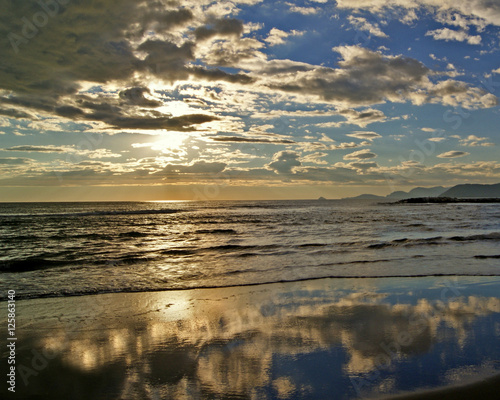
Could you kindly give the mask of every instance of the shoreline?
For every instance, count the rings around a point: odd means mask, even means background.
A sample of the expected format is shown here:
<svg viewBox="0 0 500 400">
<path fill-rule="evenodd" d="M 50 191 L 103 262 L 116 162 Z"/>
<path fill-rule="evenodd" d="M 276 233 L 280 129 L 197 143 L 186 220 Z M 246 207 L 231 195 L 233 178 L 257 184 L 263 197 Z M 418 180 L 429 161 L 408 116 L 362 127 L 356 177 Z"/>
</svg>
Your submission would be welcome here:
<svg viewBox="0 0 500 400">
<path fill-rule="evenodd" d="M 59 299 L 89 296 L 96 296 L 108 294 L 131 294 L 167 292 L 201 290 L 210 290 L 251 287 L 265 285 L 296 283 L 329 279 L 337 280 L 362 279 L 411 279 L 434 278 L 500 278 L 500 274 L 475 274 L 437 273 L 433 274 L 390 275 L 349 275 L 334 276 L 309 277 L 284 280 L 249 283 L 233 284 L 214 286 L 179 287 L 157 288 L 130 290 L 127 289 L 115 291 L 83 292 L 66 293 L 63 295 L 51 294 L 53 293 L 38 295 L 35 297 L 26 297 L 15 295 L 18 301 L 45 299 Z M 7 301 L 7 297 L 1 297 L 0 302 Z M 477 256 L 488 258 L 486 257 L 496 258 L 500 256 Z"/>
</svg>

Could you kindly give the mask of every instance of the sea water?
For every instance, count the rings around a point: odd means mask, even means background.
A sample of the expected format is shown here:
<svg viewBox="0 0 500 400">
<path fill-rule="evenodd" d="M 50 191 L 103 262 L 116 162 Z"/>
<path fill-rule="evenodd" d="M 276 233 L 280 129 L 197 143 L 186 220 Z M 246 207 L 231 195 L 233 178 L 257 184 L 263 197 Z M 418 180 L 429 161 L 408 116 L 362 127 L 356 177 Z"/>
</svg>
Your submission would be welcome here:
<svg viewBox="0 0 500 400">
<path fill-rule="evenodd" d="M 303 201 L 132 202 L 74 203 L 0 203 L 0 296 L 5 297 L 8 289 L 15 289 L 18 298 L 51 297 L 114 292 L 128 292 L 232 286 L 333 277 L 384 277 L 469 275 L 474 276 L 500 275 L 500 208 L 498 204 L 381 204 L 370 201 Z"/>
</svg>

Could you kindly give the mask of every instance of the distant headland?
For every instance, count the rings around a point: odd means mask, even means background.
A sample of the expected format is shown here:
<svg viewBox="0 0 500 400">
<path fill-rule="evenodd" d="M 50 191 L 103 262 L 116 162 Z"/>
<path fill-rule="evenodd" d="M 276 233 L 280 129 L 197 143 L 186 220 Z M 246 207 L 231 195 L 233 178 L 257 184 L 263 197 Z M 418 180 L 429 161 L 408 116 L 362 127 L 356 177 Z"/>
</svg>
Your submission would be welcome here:
<svg viewBox="0 0 500 400">
<path fill-rule="evenodd" d="M 416 187 L 408 192 L 400 191 L 396 191 L 386 196 L 381 196 L 370 194 L 363 194 L 355 197 L 345 198 L 343 199 L 376 200 L 396 200 L 396 203 L 448 203 L 471 202 L 479 203 L 494 202 L 500 202 L 500 183 L 496 184 L 461 184 L 451 187 L 436 186 L 428 188 L 422 187 Z"/>
</svg>

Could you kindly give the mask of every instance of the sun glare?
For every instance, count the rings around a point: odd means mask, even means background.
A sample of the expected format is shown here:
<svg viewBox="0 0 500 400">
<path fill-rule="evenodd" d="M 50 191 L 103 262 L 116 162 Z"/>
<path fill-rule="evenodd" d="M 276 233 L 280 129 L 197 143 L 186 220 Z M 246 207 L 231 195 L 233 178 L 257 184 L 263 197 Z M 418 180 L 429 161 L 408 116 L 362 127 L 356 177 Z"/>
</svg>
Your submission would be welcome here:
<svg viewBox="0 0 500 400">
<path fill-rule="evenodd" d="M 157 150 L 162 152 L 166 154 L 173 153 L 185 152 L 185 148 L 184 143 L 189 137 L 189 135 L 183 132 L 171 131 L 173 132 L 163 133 L 159 135 L 157 140 L 155 141 L 151 147 L 153 150 Z"/>
</svg>

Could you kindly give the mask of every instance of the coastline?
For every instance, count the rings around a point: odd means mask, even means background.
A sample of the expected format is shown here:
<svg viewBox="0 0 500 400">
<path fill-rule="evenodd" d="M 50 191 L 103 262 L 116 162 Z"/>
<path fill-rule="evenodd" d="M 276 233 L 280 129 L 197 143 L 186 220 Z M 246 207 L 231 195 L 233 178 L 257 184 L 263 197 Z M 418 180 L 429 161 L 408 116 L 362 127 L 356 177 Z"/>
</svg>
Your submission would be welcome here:
<svg viewBox="0 0 500 400">
<path fill-rule="evenodd" d="M 492 326 L 500 320 L 499 279 L 490 277 L 427 277 L 423 278 L 361 278 L 327 279 L 237 287 L 158 292 L 104 294 L 90 296 L 18 300 L 17 305 L 17 360 L 18 372 L 15 398 L 87 399 L 194 398 L 224 397 L 232 393 L 244 398 L 282 399 L 291 398 L 322 398 L 335 388 L 341 399 L 389 396 L 432 388 L 453 387 L 451 376 L 460 376 L 458 351 L 475 348 L 475 357 L 466 360 L 468 365 L 476 365 L 478 377 L 487 368 L 498 369 L 498 356 L 488 351 L 487 341 L 499 340 Z M 433 376 L 416 376 L 417 364 L 433 359 L 435 375 L 445 377 L 438 382 Z M 487 387 L 488 382 L 475 384 L 471 390 Z M 438 362 L 445 355 L 446 362 Z"/>
</svg>

